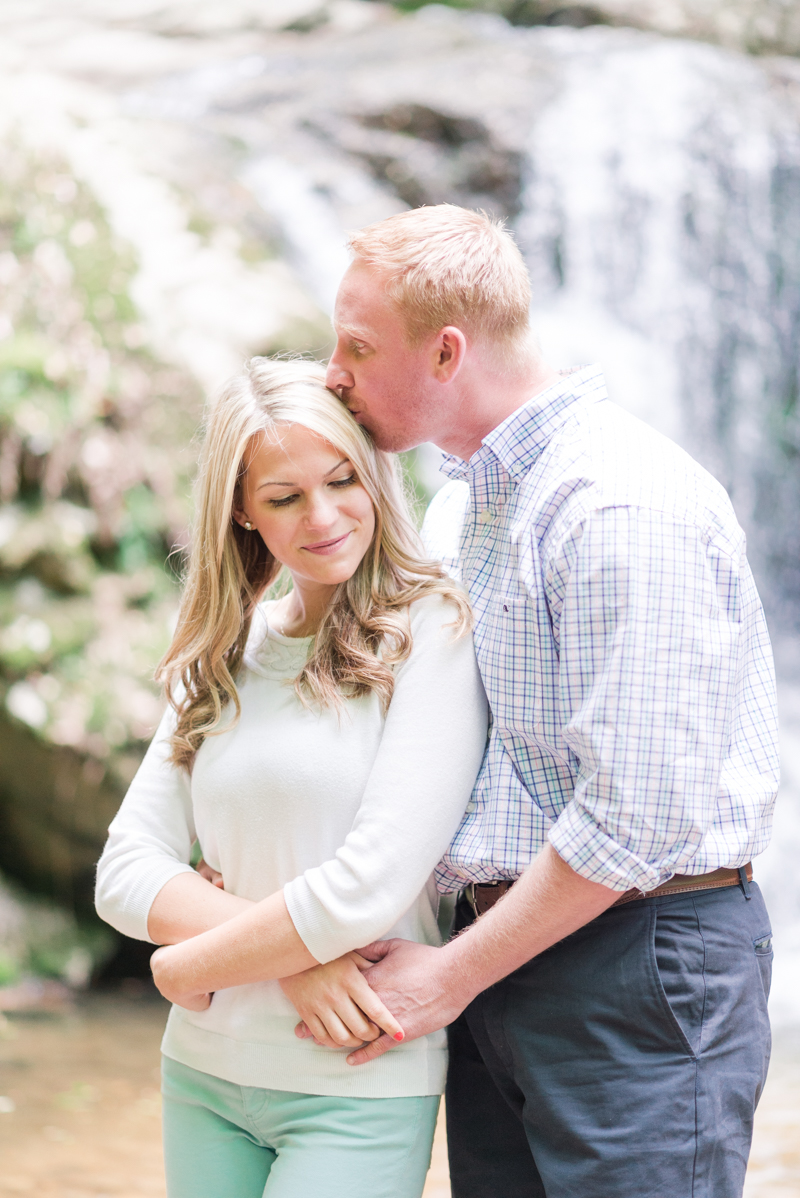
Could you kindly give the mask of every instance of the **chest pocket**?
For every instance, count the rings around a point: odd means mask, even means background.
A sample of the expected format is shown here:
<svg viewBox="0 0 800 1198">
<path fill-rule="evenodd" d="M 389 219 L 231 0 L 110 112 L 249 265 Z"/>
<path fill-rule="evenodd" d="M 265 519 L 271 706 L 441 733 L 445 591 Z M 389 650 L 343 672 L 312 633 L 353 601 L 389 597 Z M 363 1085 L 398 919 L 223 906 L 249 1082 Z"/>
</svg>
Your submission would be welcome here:
<svg viewBox="0 0 800 1198">
<path fill-rule="evenodd" d="M 555 729 L 558 670 L 558 657 L 544 595 L 532 596 L 494 598 L 476 633 L 476 650 L 494 721 L 499 731 L 534 739 L 548 739 Z"/>
</svg>

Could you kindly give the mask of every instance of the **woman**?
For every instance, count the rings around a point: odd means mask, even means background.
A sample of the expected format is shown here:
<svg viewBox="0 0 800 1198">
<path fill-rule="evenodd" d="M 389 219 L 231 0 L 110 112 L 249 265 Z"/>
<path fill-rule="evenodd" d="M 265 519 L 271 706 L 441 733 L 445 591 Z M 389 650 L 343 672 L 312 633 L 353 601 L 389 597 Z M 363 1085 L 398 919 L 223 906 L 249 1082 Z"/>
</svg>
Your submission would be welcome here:
<svg viewBox="0 0 800 1198">
<path fill-rule="evenodd" d="M 162 1045 L 165 1154 L 169 1198 L 345 1198 L 418 1198 L 424 1183 L 447 1058 L 443 1032 L 419 1039 L 357 1069 L 347 1066 L 346 1051 L 294 1035 L 297 1014 L 276 980 L 322 968 L 337 980 L 309 1023 L 319 1042 L 353 1045 L 387 1030 L 401 1042 L 402 1031 L 359 972 L 369 966 L 353 950 L 385 935 L 437 944 L 437 899 L 430 873 L 459 824 L 479 768 L 487 727 L 486 703 L 472 648 L 466 599 L 437 566 L 422 559 L 391 457 L 380 452 L 325 384 L 320 366 L 257 359 L 225 389 L 209 417 L 199 481 L 197 521 L 184 598 L 174 639 L 159 669 L 171 705 L 110 830 L 98 872 L 97 911 L 121 932 L 162 945 L 152 958 L 156 983 L 174 1003 Z M 224 876 L 224 891 L 190 868 L 195 838 L 211 868 Z M 282 598 L 262 601 L 283 566 L 293 586 Z"/>
</svg>

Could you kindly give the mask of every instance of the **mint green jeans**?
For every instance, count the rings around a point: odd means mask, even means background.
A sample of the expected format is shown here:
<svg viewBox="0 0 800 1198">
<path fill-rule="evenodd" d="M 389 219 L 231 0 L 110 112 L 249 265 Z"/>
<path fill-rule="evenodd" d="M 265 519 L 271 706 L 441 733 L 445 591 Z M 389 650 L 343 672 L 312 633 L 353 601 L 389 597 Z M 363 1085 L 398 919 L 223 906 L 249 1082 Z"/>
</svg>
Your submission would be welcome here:
<svg viewBox="0 0 800 1198">
<path fill-rule="evenodd" d="M 163 1133 L 168 1198 L 420 1198 L 429 1165 L 439 1097 L 373 1098 L 327 1097 L 235 1085 L 162 1056 Z"/>
</svg>

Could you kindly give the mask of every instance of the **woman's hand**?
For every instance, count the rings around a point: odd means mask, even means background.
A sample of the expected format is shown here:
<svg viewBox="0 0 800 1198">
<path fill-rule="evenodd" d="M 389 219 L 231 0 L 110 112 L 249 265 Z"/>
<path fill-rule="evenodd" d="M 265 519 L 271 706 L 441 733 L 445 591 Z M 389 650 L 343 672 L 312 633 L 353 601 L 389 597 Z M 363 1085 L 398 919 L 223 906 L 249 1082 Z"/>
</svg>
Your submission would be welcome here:
<svg viewBox="0 0 800 1198">
<path fill-rule="evenodd" d="M 294 1030 L 299 1039 L 311 1036 L 317 1045 L 334 1048 L 354 1048 L 377 1039 L 383 1031 L 397 1041 L 404 1040 L 403 1029 L 372 990 L 363 975 L 373 964 L 355 952 L 351 952 L 340 958 L 279 980 L 281 987 L 303 1020 Z"/>
<path fill-rule="evenodd" d="M 192 993 L 186 991 L 186 984 L 181 975 L 179 946 L 165 946 L 156 950 L 151 957 L 150 964 L 155 984 L 162 995 L 169 1001 L 188 1010 L 201 1011 L 208 1009 L 212 997 L 211 993 Z"/>
</svg>

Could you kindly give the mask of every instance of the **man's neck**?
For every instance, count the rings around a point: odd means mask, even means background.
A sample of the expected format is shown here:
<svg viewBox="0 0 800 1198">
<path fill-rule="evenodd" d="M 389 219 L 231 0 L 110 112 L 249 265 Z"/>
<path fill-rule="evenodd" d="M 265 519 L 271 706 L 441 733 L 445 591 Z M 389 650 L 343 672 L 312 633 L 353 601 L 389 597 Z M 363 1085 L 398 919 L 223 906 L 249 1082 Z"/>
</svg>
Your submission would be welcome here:
<svg viewBox="0 0 800 1198">
<path fill-rule="evenodd" d="M 498 375 L 490 364 L 478 362 L 471 365 L 459 380 L 461 396 L 449 428 L 441 431 L 436 443 L 442 450 L 468 461 L 480 447 L 484 439 L 513 413 L 554 384 L 560 376 L 543 358 L 537 357 L 528 364 L 527 368 L 512 375 Z"/>
</svg>

